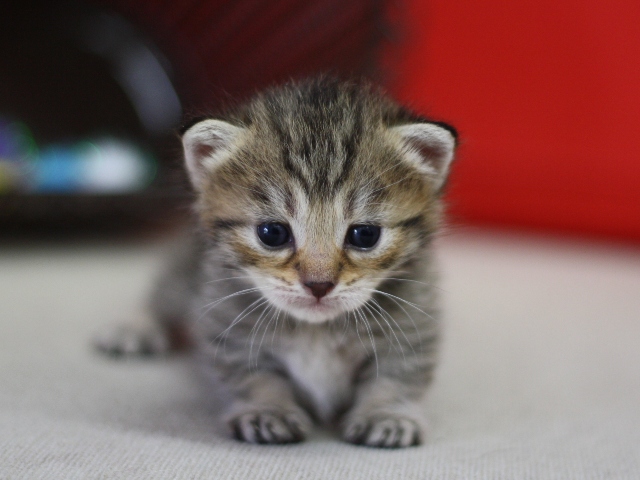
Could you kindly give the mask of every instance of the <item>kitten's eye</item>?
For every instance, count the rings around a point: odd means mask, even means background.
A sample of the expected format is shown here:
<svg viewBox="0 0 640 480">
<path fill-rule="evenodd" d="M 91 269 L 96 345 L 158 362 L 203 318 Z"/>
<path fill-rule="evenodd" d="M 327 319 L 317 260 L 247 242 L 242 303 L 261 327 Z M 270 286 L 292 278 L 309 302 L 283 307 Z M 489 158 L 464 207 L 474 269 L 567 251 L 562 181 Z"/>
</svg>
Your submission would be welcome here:
<svg viewBox="0 0 640 480">
<path fill-rule="evenodd" d="M 346 239 L 347 243 L 358 248 L 368 249 L 375 246 L 380 236 L 381 229 L 379 226 L 371 225 L 354 225 L 349 228 Z"/>
<path fill-rule="evenodd" d="M 287 226 L 280 223 L 262 223 L 257 228 L 257 234 L 259 238 L 266 246 L 273 247 L 280 247 L 287 243 L 291 239 L 291 235 Z"/>
</svg>

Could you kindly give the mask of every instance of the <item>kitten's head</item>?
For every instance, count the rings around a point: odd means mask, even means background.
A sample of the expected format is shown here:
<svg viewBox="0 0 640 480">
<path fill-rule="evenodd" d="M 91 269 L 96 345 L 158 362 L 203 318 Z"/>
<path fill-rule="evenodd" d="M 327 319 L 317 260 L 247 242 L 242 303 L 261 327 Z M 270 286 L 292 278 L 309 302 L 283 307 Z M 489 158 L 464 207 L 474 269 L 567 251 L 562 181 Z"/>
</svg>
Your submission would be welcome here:
<svg viewBox="0 0 640 480">
<path fill-rule="evenodd" d="M 326 80 L 287 85 L 267 92 L 223 120 L 213 119 L 203 120 L 188 128 L 183 136 L 186 164 L 192 182 L 198 194 L 198 210 L 202 224 L 228 262 L 248 273 L 270 302 L 298 319 L 313 322 L 326 321 L 360 306 L 370 298 L 373 290 L 387 276 L 420 256 L 439 223 L 439 197 L 455 150 L 456 134 L 452 127 L 414 116 L 369 87 Z"/>
</svg>

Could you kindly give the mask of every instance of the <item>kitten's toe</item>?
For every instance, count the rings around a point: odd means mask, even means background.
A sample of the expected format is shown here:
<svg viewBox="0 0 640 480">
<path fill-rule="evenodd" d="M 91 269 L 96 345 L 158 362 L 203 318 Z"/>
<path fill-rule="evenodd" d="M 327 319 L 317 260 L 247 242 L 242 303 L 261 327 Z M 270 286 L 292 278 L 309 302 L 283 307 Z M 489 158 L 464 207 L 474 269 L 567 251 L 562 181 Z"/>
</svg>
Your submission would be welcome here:
<svg viewBox="0 0 640 480">
<path fill-rule="evenodd" d="M 170 343 L 166 334 L 162 329 L 145 326 L 145 327 L 130 325 L 120 325 L 109 327 L 97 333 L 93 339 L 93 346 L 103 353 L 113 356 L 155 356 L 165 354 L 170 350 Z"/>
<path fill-rule="evenodd" d="M 287 413 L 267 411 L 268 412 L 254 412 L 242 414 L 232 419 L 229 424 L 236 439 L 250 443 L 263 444 L 279 444 L 296 443 L 304 440 L 306 432 L 308 429 L 307 422 L 301 417 L 294 413 Z"/>
<path fill-rule="evenodd" d="M 388 417 L 381 417 L 359 418 L 348 422 L 344 431 L 343 436 L 346 441 L 353 444 L 384 448 L 401 448 L 418 445 L 422 443 L 422 437 L 421 430 L 417 422 L 407 418 L 390 416 Z"/>
</svg>

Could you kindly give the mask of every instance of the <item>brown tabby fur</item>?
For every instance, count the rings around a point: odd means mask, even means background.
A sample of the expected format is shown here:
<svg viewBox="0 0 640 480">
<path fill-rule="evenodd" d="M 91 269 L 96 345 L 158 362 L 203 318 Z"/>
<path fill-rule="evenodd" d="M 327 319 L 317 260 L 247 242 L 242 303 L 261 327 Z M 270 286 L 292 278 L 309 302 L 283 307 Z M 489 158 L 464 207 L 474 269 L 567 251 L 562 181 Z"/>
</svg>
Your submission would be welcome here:
<svg viewBox="0 0 640 480">
<path fill-rule="evenodd" d="M 151 309 L 161 325 L 187 324 L 201 364 L 227 403 L 223 418 L 236 438 L 254 443 L 285 443 L 303 440 L 313 421 L 339 423 L 345 441 L 379 447 L 402 447 L 420 443 L 424 426 L 420 403 L 433 371 L 438 333 L 438 312 L 430 247 L 441 218 L 441 192 L 456 136 L 454 128 L 412 114 L 371 87 L 324 78 L 269 90 L 226 116 L 189 125 L 184 134 L 187 165 L 198 195 L 196 208 L 200 227 L 172 270 L 161 281 Z M 265 222 L 278 222 L 290 227 L 293 241 L 282 249 L 265 248 L 256 235 L 256 226 Z M 344 238 L 351 225 L 376 224 L 383 229 L 378 245 L 366 251 L 349 246 Z M 317 303 L 302 285 L 307 282 L 329 282 L 336 287 Z M 100 344 L 106 351 L 122 351 L 122 336 Z M 428 138 L 417 143 L 404 127 L 413 125 Z M 146 344 L 158 346 L 167 344 L 157 340 Z"/>
</svg>

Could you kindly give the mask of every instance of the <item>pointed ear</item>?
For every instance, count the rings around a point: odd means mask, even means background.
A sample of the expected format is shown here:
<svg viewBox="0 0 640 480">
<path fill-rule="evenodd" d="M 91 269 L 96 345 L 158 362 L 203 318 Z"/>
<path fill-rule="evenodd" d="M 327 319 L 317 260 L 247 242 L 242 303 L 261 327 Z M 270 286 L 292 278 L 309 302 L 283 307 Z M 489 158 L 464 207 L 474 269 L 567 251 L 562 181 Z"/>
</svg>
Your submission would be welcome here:
<svg viewBox="0 0 640 480">
<path fill-rule="evenodd" d="M 422 172 L 430 177 L 436 190 L 440 190 L 444 184 L 448 174 L 450 165 L 455 153 L 456 141 L 455 131 L 452 127 L 446 128 L 438 124 L 428 123 L 417 123 L 394 127 L 390 129 L 400 136 L 405 152 L 406 157 Z"/>
<path fill-rule="evenodd" d="M 192 126 L 185 131 L 182 138 L 186 166 L 190 179 L 196 190 L 201 190 L 205 184 L 207 178 L 217 166 L 221 164 L 231 153 L 244 129 L 223 121 L 210 119 L 201 121 Z"/>
</svg>

